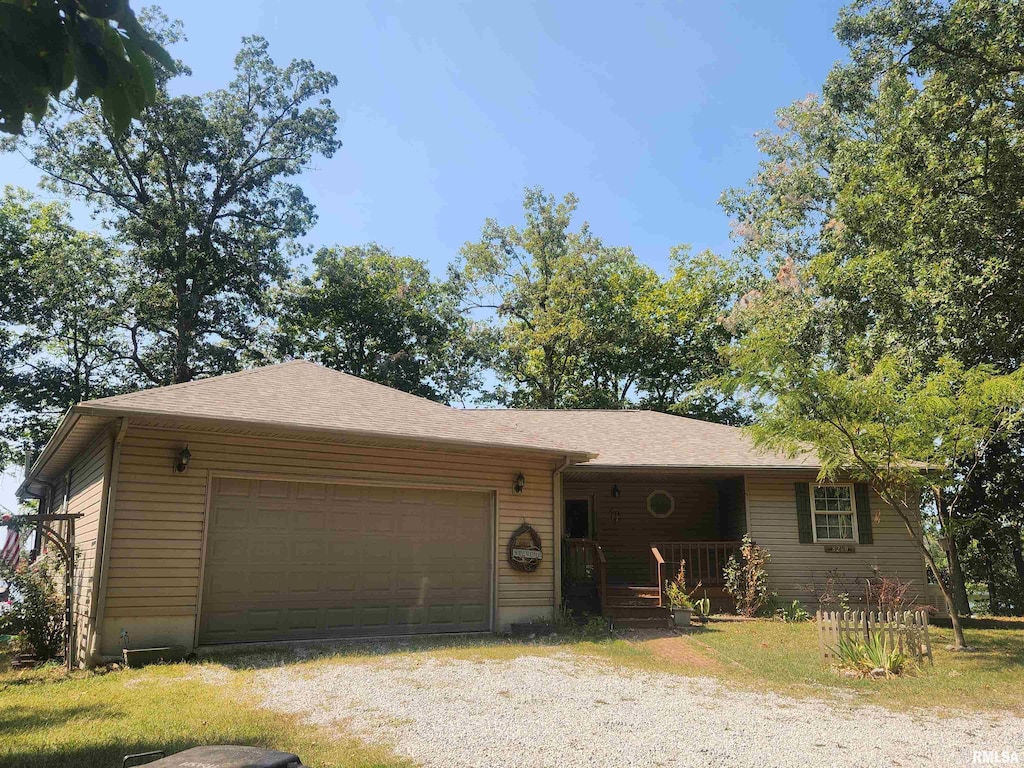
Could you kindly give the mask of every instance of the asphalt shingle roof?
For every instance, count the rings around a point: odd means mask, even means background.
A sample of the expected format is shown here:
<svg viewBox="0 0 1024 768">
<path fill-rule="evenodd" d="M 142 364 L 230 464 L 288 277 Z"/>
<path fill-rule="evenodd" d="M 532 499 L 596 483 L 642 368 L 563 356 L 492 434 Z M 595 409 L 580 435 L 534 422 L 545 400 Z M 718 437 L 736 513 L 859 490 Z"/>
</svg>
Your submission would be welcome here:
<svg viewBox="0 0 1024 768">
<path fill-rule="evenodd" d="M 780 453 L 758 451 L 747 434 L 739 428 L 649 411 L 456 409 L 306 361 L 291 362 L 180 384 L 89 401 L 77 406 L 79 413 L 110 416 L 128 414 L 206 419 L 291 428 L 334 431 L 371 436 L 519 448 L 595 455 L 584 466 L 783 468 L 810 468 L 818 466 L 812 453 L 791 459 Z"/>
<path fill-rule="evenodd" d="M 777 452 L 765 452 L 756 448 L 747 433 L 741 428 L 651 411 L 635 410 L 493 410 L 477 410 L 477 418 L 493 425 L 511 425 L 534 432 L 541 431 L 568 441 L 571 446 L 599 455 L 582 465 L 587 467 L 768 468 L 797 469 L 818 468 L 817 458 L 811 453 L 792 458 Z"/>
<path fill-rule="evenodd" d="M 559 452 L 574 452 L 559 437 L 536 434 L 512 424 L 496 424 L 484 429 L 470 411 L 457 409 L 306 361 L 298 360 L 225 375 L 88 401 L 76 406 L 79 413 L 119 415 L 128 414 L 219 420 L 271 427 L 308 429 L 389 438 L 449 442 L 472 445 L 520 448 Z"/>
</svg>

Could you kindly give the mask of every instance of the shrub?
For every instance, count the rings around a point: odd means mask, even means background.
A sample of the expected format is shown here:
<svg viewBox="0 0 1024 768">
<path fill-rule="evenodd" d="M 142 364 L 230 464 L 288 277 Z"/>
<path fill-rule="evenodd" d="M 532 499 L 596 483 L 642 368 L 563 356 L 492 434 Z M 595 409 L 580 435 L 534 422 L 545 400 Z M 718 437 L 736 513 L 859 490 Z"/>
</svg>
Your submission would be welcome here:
<svg viewBox="0 0 1024 768">
<path fill-rule="evenodd" d="M 731 556 L 723 571 L 726 591 L 734 598 L 738 612 L 742 615 L 752 617 L 757 615 L 769 599 L 766 566 L 770 558 L 769 552 L 752 541 L 748 535 L 744 535 L 740 549 L 740 557 Z"/>
<path fill-rule="evenodd" d="M 0 564 L 0 578 L 10 585 L 10 601 L 0 606 L 0 635 L 14 635 L 25 648 L 33 653 L 39 661 L 48 661 L 61 656 L 64 650 L 65 623 L 65 608 L 61 577 L 62 568 L 46 558 L 41 558 L 32 563 L 23 562 L 15 569 Z"/>
<path fill-rule="evenodd" d="M 571 609 L 563 608 L 556 615 L 553 627 L 558 635 L 575 640 L 591 640 L 606 639 L 610 634 L 610 627 L 608 621 L 603 616 L 584 613 L 576 616 Z"/>
<path fill-rule="evenodd" d="M 848 579 L 837 569 L 830 569 L 825 572 L 823 579 L 819 584 L 812 574 L 810 582 L 800 585 L 803 589 L 813 594 L 817 600 L 819 609 L 825 611 L 832 610 L 845 611 L 850 609 L 850 590 L 857 585 L 852 579 Z"/>
<path fill-rule="evenodd" d="M 882 612 L 899 612 L 910 610 L 916 601 L 918 596 L 916 592 L 910 592 L 913 588 L 912 582 L 903 581 L 898 576 L 889 576 L 883 575 L 876 566 L 873 577 L 866 581 L 865 596 L 865 601 L 870 608 L 875 607 Z"/>
</svg>

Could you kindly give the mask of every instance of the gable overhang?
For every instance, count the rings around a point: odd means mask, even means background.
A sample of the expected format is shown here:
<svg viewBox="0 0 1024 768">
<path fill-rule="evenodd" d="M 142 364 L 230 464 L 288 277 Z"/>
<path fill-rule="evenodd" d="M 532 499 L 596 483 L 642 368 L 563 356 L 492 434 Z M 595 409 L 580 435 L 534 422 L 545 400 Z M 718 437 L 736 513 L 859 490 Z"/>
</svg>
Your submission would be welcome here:
<svg viewBox="0 0 1024 768">
<path fill-rule="evenodd" d="M 16 492 L 16 497 L 22 500 L 32 498 L 41 498 L 63 470 L 83 450 L 106 428 L 113 422 L 113 417 L 81 414 L 75 406 L 64 413 L 53 433 L 40 453 L 31 464 Z"/>
<path fill-rule="evenodd" d="M 134 424 L 169 429 L 191 429 L 292 439 L 376 445 L 427 450 L 456 449 L 543 456 L 568 466 L 597 458 L 594 453 L 498 440 L 470 440 L 352 429 L 331 429 L 316 425 L 226 417 L 218 418 L 132 409 L 111 409 L 82 404 L 73 407 L 64 414 L 43 450 L 33 463 L 16 492 L 19 498 L 38 498 L 71 461 L 105 428 L 110 428 L 118 419 L 128 419 Z"/>
</svg>

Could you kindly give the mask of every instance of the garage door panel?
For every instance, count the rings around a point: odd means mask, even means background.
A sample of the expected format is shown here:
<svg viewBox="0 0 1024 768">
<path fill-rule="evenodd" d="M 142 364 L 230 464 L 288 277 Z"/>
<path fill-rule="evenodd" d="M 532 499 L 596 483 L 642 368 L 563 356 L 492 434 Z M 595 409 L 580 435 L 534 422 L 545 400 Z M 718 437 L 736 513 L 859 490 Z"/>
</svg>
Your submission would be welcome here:
<svg viewBox="0 0 1024 768">
<path fill-rule="evenodd" d="M 251 493 L 250 486 L 251 481 L 246 479 L 238 478 L 215 478 L 215 493 L 223 499 L 232 496 L 250 497 Z"/>
<path fill-rule="evenodd" d="M 211 499 L 199 642 L 207 643 L 431 632 L 487 630 L 490 622 L 493 505 L 489 493 L 468 492 L 216 478 Z"/>
<path fill-rule="evenodd" d="M 298 562 L 321 563 L 326 562 L 328 549 L 323 539 L 303 539 L 299 538 L 290 542 L 287 548 L 289 562 Z M 272 557 L 275 553 L 280 557 L 280 545 L 272 542 L 262 542 L 256 557 Z"/>
<path fill-rule="evenodd" d="M 328 631 L 347 630 L 355 626 L 355 608 L 347 607 L 349 608 L 330 608 L 326 610 L 326 620 L 325 625 Z"/>
<path fill-rule="evenodd" d="M 328 498 L 329 487 L 322 484 L 306 483 L 296 483 L 296 491 L 295 496 L 297 499 L 310 500 L 322 500 Z"/>
<path fill-rule="evenodd" d="M 326 518 L 325 530 L 330 531 L 341 531 L 353 533 L 359 533 L 362 527 L 361 516 L 354 511 L 333 512 Z"/>
<path fill-rule="evenodd" d="M 274 480 L 257 480 L 258 497 L 263 498 L 288 498 L 294 491 L 295 487 L 300 484 Z"/>
</svg>

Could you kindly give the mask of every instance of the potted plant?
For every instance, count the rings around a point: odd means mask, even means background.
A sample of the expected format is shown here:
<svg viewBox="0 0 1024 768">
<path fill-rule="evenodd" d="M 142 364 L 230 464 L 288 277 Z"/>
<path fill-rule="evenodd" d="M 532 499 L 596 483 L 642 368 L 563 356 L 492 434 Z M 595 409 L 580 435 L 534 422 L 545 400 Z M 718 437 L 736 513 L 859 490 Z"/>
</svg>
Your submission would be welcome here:
<svg viewBox="0 0 1024 768">
<path fill-rule="evenodd" d="M 665 591 L 673 617 L 675 626 L 690 626 L 692 613 L 694 608 L 690 593 L 686 590 L 685 581 L 685 564 L 681 562 L 678 574 L 674 580 L 666 582 Z"/>
</svg>

